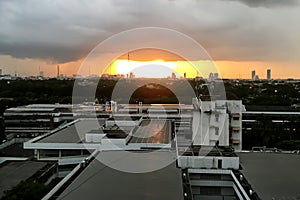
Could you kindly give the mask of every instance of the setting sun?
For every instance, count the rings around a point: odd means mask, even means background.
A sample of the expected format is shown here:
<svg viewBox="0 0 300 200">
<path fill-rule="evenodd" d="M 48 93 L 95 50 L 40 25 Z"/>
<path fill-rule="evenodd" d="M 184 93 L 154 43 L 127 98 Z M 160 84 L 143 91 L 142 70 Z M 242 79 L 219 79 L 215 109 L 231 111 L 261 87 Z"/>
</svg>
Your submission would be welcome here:
<svg viewBox="0 0 300 200">
<path fill-rule="evenodd" d="M 130 73 L 134 73 L 137 77 L 156 78 L 171 77 L 172 73 L 175 73 L 176 77 L 183 77 L 186 73 L 186 77 L 205 76 L 211 71 L 213 64 L 211 61 L 190 62 L 186 61 L 166 61 L 159 59 L 148 61 L 137 61 L 133 60 L 117 59 L 106 69 L 106 73 L 113 74 L 123 74 L 125 75 Z"/>
<path fill-rule="evenodd" d="M 109 66 L 108 72 L 110 72 L 116 74 L 128 74 L 132 72 L 132 73 L 136 74 L 140 77 L 161 77 L 170 76 L 173 71 L 175 72 L 176 68 L 176 62 L 165 62 L 164 60 L 160 59 L 149 61 L 137 61 L 129 60 L 119 59 L 115 61 Z"/>
</svg>

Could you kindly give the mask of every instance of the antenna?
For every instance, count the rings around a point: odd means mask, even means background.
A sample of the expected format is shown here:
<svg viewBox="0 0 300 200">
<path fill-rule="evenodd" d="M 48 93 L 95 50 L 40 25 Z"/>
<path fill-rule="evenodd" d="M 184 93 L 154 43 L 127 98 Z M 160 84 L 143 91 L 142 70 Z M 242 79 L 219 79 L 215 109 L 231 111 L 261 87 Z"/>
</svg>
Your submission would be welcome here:
<svg viewBox="0 0 300 200">
<path fill-rule="evenodd" d="M 128 70 L 130 73 L 130 59 L 129 50 L 128 53 Z"/>
</svg>

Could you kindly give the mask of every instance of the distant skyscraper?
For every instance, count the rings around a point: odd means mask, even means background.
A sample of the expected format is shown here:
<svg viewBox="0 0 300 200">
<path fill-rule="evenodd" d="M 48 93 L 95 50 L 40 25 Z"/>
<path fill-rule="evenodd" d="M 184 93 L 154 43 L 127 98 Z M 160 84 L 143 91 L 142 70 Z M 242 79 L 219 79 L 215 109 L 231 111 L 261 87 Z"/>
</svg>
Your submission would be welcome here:
<svg viewBox="0 0 300 200">
<path fill-rule="evenodd" d="M 135 76 L 133 72 L 130 72 L 129 77 L 130 79 L 135 78 Z"/>
<path fill-rule="evenodd" d="M 171 78 L 173 79 L 176 79 L 176 75 L 173 71 L 172 74 Z"/>
<path fill-rule="evenodd" d="M 214 73 L 214 80 L 220 79 L 219 78 L 219 74 L 218 73 Z"/>
<path fill-rule="evenodd" d="M 251 79 L 254 80 L 256 75 L 256 71 L 254 69 L 251 73 Z"/>
<path fill-rule="evenodd" d="M 39 71 L 39 75 L 40 77 L 44 77 L 44 71 Z"/>
<path fill-rule="evenodd" d="M 60 75 L 60 69 L 58 64 L 57 69 L 57 77 L 61 76 Z"/>
<path fill-rule="evenodd" d="M 214 81 L 219 79 L 219 74 L 217 73 L 210 73 L 208 79 L 210 81 Z"/>
<path fill-rule="evenodd" d="M 214 74 L 212 73 L 210 73 L 208 79 L 209 81 L 213 81 L 214 79 Z"/>
<path fill-rule="evenodd" d="M 0 77 L 2 74 L 2 69 L 0 69 Z"/>
<path fill-rule="evenodd" d="M 271 80 L 271 69 L 267 69 L 267 80 Z"/>
</svg>

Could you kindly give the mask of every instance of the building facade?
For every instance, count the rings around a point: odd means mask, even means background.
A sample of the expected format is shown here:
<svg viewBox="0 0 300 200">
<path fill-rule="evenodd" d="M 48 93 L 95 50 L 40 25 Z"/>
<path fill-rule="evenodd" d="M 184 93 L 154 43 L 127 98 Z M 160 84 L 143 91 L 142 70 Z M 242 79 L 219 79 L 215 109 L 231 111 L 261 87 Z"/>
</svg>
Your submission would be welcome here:
<svg viewBox="0 0 300 200">
<path fill-rule="evenodd" d="M 245 111 L 245 107 L 243 106 L 241 101 L 202 101 L 197 99 L 193 99 L 193 104 L 194 108 L 193 117 L 192 127 L 193 137 L 193 145 L 202 146 L 200 145 L 211 146 L 217 145 L 222 146 L 231 146 L 237 151 L 242 151 L 242 112 Z"/>
</svg>

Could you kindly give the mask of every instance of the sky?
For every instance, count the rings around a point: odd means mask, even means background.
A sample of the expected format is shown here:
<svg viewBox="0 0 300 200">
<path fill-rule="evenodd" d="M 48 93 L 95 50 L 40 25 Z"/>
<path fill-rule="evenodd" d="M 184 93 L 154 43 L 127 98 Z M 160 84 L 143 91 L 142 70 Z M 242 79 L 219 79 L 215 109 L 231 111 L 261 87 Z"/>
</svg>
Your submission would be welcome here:
<svg viewBox="0 0 300 200">
<path fill-rule="evenodd" d="M 13 74 L 17 73 L 22 76 L 37 75 L 40 68 L 48 76 L 56 75 L 56 66 L 60 64 L 60 73 L 69 75 L 76 74 L 82 62 L 93 48 L 106 39 L 114 35 L 132 28 L 153 27 L 159 27 L 172 29 L 187 35 L 202 45 L 212 58 L 223 78 L 250 78 L 251 70 L 256 70 L 261 78 L 266 77 L 266 69 L 272 69 L 272 78 L 300 78 L 300 27 L 299 23 L 300 15 L 300 0 L 183 0 L 87 0 L 45 0 L 41 1 L 31 0 L 20 1 L 16 0 L 0 0 L 0 67 L 4 73 Z M 165 61 L 174 61 L 173 57 L 163 56 Z M 103 52 L 104 57 L 111 52 Z M 91 74 L 93 69 L 99 66 L 91 66 Z M 158 53 L 157 59 L 162 59 Z"/>
</svg>

